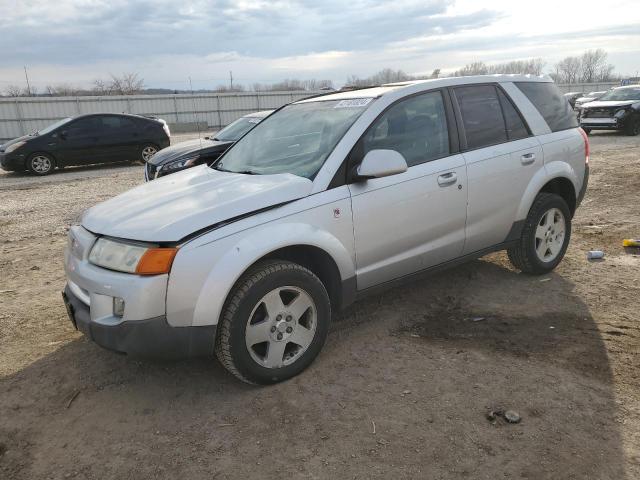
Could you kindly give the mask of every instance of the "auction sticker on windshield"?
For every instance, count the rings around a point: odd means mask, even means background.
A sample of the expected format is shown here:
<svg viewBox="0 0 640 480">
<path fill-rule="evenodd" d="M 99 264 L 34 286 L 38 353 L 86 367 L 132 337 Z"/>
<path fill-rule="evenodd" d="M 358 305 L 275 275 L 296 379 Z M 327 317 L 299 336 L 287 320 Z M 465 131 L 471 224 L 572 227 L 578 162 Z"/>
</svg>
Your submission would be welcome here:
<svg viewBox="0 0 640 480">
<path fill-rule="evenodd" d="M 361 107 L 365 106 L 371 102 L 372 98 L 358 98 L 360 99 L 355 99 L 343 100 L 337 103 L 333 108 L 340 108 Z"/>
</svg>

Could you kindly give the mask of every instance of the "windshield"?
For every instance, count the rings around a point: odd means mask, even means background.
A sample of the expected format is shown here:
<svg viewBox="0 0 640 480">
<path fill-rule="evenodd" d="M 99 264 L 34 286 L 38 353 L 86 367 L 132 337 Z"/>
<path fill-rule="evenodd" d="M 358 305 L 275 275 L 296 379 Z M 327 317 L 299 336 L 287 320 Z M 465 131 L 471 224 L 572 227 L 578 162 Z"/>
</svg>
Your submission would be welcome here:
<svg viewBox="0 0 640 480">
<path fill-rule="evenodd" d="M 221 130 L 215 135 L 214 140 L 227 141 L 236 141 L 262 120 L 258 117 L 243 117 L 233 122 Z"/>
<path fill-rule="evenodd" d="M 264 120 L 224 154 L 220 161 L 213 167 L 219 170 L 252 174 L 270 174 L 289 173 L 312 179 L 317 173 L 332 150 L 345 133 L 366 108 L 372 99 L 320 101 L 288 105 Z"/>
<path fill-rule="evenodd" d="M 606 100 L 615 101 L 636 100 L 640 101 L 640 88 L 620 88 L 611 90 L 604 94 L 600 99 L 602 101 L 608 101 Z"/>
<path fill-rule="evenodd" d="M 37 132 L 38 133 L 42 135 L 45 134 L 49 133 L 56 129 L 72 120 L 72 118 L 65 118 L 61 120 L 52 124 Z"/>
</svg>

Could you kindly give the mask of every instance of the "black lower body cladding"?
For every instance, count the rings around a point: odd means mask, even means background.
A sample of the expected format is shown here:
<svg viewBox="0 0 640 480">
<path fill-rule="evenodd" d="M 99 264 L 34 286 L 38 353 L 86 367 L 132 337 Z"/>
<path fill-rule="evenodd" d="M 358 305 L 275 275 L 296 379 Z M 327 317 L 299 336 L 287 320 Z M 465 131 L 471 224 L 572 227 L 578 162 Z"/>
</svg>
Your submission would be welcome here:
<svg viewBox="0 0 640 480">
<path fill-rule="evenodd" d="M 136 357 L 147 358 L 185 358 L 207 356 L 213 355 L 214 342 L 216 329 L 216 325 L 206 326 L 176 327 L 170 326 L 164 316 L 149 319 L 133 321 L 124 321 L 116 325 L 107 325 L 91 321 L 90 314 L 90 307 L 80 301 L 67 286 L 62 294 L 69 313 L 70 318 L 76 329 L 80 331 L 90 340 L 107 349 Z"/>
</svg>

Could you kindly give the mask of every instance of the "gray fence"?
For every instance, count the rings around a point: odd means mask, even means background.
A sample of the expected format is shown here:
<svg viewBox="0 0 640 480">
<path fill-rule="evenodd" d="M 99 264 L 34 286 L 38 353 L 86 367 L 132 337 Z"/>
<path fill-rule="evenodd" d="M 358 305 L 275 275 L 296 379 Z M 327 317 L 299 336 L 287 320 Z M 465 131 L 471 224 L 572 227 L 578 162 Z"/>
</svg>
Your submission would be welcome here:
<svg viewBox="0 0 640 480">
<path fill-rule="evenodd" d="M 245 114 L 256 111 L 277 108 L 287 103 L 312 95 L 317 92 L 294 92 L 254 92 L 226 94 L 106 96 L 68 97 L 34 97 L 0 98 L 0 141 L 17 137 L 41 129 L 59 119 L 89 113 L 131 113 L 157 116 L 165 119 L 176 132 L 191 125 L 194 131 L 197 125 L 205 125 L 210 129 L 219 129 Z M 572 91 L 588 91 L 606 90 L 619 84 L 615 82 L 593 84 L 558 84 L 559 88 L 565 93 Z"/>
<path fill-rule="evenodd" d="M 596 91 L 604 91 L 617 86 L 620 86 L 620 82 L 602 82 L 600 83 L 586 83 L 564 84 L 557 84 L 562 93 L 577 92 L 582 92 L 586 93 Z"/>
<path fill-rule="evenodd" d="M 200 94 L 113 96 L 61 97 L 34 97 L 0 98 L 0 140 L 11 139 L 41 129 L 62 118 L 91 113 L 131 113 L 157 116 L 164 119 L 172 126 L 194 125 L 205 124 L 211 129 L 217 129 L 227 125 L 238 118 L 252 112 L 277 108 L 287 103 L 313 95 L 318 92 L 296 91 L 292 92 L 260 92 L 225 94 Z"/>
</svg>

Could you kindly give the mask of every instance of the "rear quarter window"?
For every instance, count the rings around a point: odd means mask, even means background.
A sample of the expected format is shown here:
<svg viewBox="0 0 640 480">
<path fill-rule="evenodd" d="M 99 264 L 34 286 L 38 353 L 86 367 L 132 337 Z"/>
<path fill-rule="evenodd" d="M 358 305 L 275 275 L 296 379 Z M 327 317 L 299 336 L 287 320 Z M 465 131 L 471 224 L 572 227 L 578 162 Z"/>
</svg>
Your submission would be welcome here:
<svg viewBox="0 0 640 480">
<path fill-rule="evenodd" d="M 515 84 L 532 103 L 545 120 L 552 132 L 564 130 L 577 127 L 578 125 L 576 117 L 567 100 L 554 83 L 546 82 L 515 82 Z"/>
</svg>

